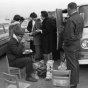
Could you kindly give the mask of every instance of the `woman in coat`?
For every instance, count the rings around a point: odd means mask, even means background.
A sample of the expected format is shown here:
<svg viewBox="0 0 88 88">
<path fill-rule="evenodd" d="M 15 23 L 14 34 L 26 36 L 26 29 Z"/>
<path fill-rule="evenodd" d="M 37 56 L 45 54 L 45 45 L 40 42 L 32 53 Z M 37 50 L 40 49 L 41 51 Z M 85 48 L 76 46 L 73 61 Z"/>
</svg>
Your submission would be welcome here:
<svg viewBox="0 0 88 88">
<path fill-rule="evenodd" d="M 42 37 L 41 36 L 42 40 L 41 38 L 42 46 L 42 50 L 44 58 L 45 63 L 48 62 L 46 61 L 50 59 L 50 31 L 51 27 L 50 29 L 51 25 L 50 20 L 48 17 L 48 13 L 45 11 L 41 11 L 41 18 L 43 21 L 42 20 L 42 25 L 41 29 Z"/>
<path fill-rule="evenodd" d="M 42 58 L 41 44 L 41 32 L 36 31 L 36 30 L 40 30 L 41 28 L 41 23 L 40 19 L 36 19 L 35 22 L 33 29 L 33 32 L 30 33 L 31 36 L 33 36 L 33 44 L 35 47 L 35 60 L 41 60 Z"/>
</svg>

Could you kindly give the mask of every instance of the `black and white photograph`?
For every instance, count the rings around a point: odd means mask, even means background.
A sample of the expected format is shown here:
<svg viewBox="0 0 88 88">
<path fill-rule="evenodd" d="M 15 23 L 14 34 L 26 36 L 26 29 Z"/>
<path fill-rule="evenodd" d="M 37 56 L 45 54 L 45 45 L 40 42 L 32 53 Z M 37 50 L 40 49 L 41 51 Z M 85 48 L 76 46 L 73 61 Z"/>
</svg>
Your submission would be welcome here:
<svg viewBox="0 0 88 88">
<path fill-rule="evenodd" d="M 88 88 L 88 1 L 86 0 L 0 0 L 0 88 Z"/>
</svg>

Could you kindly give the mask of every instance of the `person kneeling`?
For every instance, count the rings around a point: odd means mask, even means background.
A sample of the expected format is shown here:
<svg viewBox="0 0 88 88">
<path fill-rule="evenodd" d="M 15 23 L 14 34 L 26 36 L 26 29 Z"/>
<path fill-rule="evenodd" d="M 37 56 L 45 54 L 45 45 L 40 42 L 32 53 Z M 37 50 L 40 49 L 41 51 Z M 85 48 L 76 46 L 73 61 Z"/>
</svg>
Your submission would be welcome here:
<svg viewBox="0 0 88 88">
<path fill-rule="evenodd" d="M 24 47 L 24 39 L 22 38 L 24 34 L 24 32 L 20 30 L 16 30 L 16 28 L 13 33 L 14 33 L 12 38 L 8 41 L 7 46 L 7 56 L 9 61 L 9 65 L 12 67 L 17 67 L 21 69 L 22 68 L 26 67 L 26 81 L 37 82 L 38 81 L 34 76 L 33 78 L 34 71 L 32 61 L 30 57 L 29 56 L 25 56 L 23 53 Z"/>
</svg>

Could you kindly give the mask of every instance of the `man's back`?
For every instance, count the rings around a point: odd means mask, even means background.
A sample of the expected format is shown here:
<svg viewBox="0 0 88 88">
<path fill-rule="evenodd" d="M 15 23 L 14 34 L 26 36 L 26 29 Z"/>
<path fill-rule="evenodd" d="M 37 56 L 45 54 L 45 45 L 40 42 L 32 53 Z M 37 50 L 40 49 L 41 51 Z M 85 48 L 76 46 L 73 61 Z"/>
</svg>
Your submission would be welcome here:
<svg viewBox="0 0 88 88">
<path fill-rule="evenodd" d="M 79 35 L 82 34 L 83 30 L 83 23 L 84 23 L 83 19 L 80 15 L 76 13 L 75 15 L 71 16 L 70 20 L 71 19 L 75 24 L 75 28 L 76 26 L 74 33 L 75 31 L 75 35 L 78 35 L 78 39 L 83 36 Z"/>
</svg>

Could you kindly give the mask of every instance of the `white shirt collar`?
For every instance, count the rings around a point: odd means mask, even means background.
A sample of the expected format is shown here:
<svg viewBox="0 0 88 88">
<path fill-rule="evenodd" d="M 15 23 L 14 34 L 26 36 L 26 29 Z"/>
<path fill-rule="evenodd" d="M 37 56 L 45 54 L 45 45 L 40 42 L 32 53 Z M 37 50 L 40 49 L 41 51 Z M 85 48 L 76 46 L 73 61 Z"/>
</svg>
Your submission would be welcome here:
<svg viewBox="0 0 88 88">
<path fill-rule="evenodd" d="M 32 32 L 35 24 L 35 21 L 33 19 L 32 22 Z"/>
<path fill-rule="evenodd" d="M 15 34 L 13 34 L 13 38 L 14 38 L 19 42 Z"/>
<path fill-rule="evenodd" d="M 33 27 L 35 23 L 35 22 L 33 19 Z"/>
</svg>

